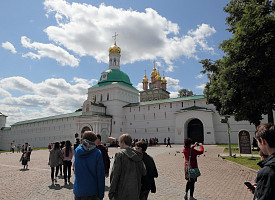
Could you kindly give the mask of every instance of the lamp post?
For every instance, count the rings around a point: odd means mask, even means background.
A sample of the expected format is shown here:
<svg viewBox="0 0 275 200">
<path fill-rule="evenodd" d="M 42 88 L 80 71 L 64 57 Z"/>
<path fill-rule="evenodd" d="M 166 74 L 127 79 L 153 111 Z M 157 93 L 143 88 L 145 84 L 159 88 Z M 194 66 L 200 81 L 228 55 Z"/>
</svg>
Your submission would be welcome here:
<svg viewBox="0 0 275 200">
<path fill-rule="evenodd" d="M 229 144 L 229 156 L 232 157 L 231 143 L 230 132 L 231 132 L 230 125 L 228 121 L 228 118 L 230 118 L 230 116 L 225 116 L 225 118 L 223 119 L 221 119 L 221 123 L 226 123 L 227 125 L 227 129 Z"/>
</svg>

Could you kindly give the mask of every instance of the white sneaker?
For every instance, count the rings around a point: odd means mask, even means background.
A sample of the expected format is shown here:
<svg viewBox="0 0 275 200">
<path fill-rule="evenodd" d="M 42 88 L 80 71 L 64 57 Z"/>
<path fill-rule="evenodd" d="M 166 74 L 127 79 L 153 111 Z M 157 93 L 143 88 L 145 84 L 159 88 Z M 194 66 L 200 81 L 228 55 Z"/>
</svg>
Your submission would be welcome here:
<svg viewBox="0 0 275 200">
<path fill-rule="evenodd" d="M 186 192 L 184 195 L 184 200 L 188 200 L 188 197 Z"/>
<path fill-rule="evenodd" d="M 190 196 L 190 199 L 188 200 L 198 200 L 195 198 Z"/>
</svg>

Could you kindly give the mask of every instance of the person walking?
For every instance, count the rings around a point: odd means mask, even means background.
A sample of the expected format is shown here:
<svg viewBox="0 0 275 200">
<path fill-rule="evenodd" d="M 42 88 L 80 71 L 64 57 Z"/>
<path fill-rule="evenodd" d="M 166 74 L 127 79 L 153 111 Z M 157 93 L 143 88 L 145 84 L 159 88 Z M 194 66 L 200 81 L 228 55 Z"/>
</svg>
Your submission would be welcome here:
<svg viewBox="0 0 275 200">
<path fill-rule="evenodd" d="M 96 134 L 97 138 L 95 144 L 96 142 L 96 148 L 100 150 L 103 158 L 105 173 L 105 175 L 106 179 L 109 175 L 110 163 L 110 159 L 108 154 L 108 150 L 103 144 L 102 146 L 101 137 L 99 134 Z"/>
<path fill-rule="evenodd" d="M 25 169 L 25 166 L 27 170 L 28 168 L 28 162 L 30 161 L 30 157 L 32 150 L 31 146 L 27 143 L 29 142 L 26 142 L 22 152 L 27 161 L 24 167 Z"/>
<path fill-rule="evenodd" d="M 192 142 L 192 139 L 190 138 L 186 138 L 184 141 L 184 147 L 183 151 L 185 160 L 185 178 L 187 182 L 186 186 L 186 190 L 184 196 L 184 200 L 187 200 L 188 198 L 188 192 L 190 189 L 190 200 L 197 200 L 193 197 L 195 185 L 195 182 L 197 182 L 197 178 L 191 178 L 189 172 L 189 168 L 193 169 L 198 168 L 197 157 L 197 155 L 199 155 L 203 154 L 204 150 L 203 146 L 198 144 L 196 141 L 195 145 L 191 146 Z M 195 148 L 196 146 L 200 146 L 200 150 L 196 150 Z"/>
<path fill-rule="evenodd" d="M 70 183 L 71 174 L 72 158 L 74 155 L 74 150 L 71 144 L 70 140 L 67 140 L 65 143 L 65 148 L 64 146 L 62 150 L 63 158 L 63 166 L 64 180 L 65 186 L 68 182 Z"/>
<path fill-rule="evenodd" d="M 104 198 L 105 182 L 105 173 L 103 160 L 102 155 L 100 150 L 96 148 L 95 142 L 97 138 L 95 134 L 91 131 L 85 131 L 83 135 L 82 141 L 80 145 L 76 148 L 75 153 L 74 160 L 75 180 L 73 190 L 75 196 L 75 200 L 101 200 Z"/>
<path fill-rule="evenodd" d="M 141 189 L 141 177 L 146 175 L 146 169 L 142 159 L 143 156 L 142 153 L 136 151 L 131 148 L 132 140 L 131 136 L 128 134 L 124 134 L 119 137 L 119 144 L 121 151 L 115 154 L 114 162 L 111 173 L 110 180 L 109 199 L 114 200 L 139 200 L 139 197 Z"/>
<path fill-rule="evenodd" d="M 167 142 L 167 146 L 166 147 L 170 146 L 171 149 L 170 137 L 168 137 Z"/>
<path fill-rule="evenodd" d="M 62 157 L 63 157 L 62 153 L 60 149 L 60 145 L 59 142 L 56 142 L 54 145 L 53 149 L 51 149 L 49 156 L 49 161 L 48 165 L 50 165 L 51 169 L 51 175 L 52 185 L 54 185 L 54 181 L 57 182 L 57 177 L 59 170 L 60 163 L 62 162 Z"/>
<path fill-rule="evenodd" d="M 258 143 L 259 148 L 261 149 L 262 153 L 267 155 L 269 156 L 265 159 L 260 161 L 258 164 L 262 169 L 259 170 L 257 174 L 257 181 L 255 189 L 254 196 L 253 200 L 273 200 L 275 196 L 275 127 L 272 123 L 268 123 L 266 124 L 262 124 L 258 126 L 255 133 L 255 137 Z"/>
<path fill-rule="evenodd" d="M 143 154 L 143 159 L 142 159 L 145 165 L 147 173 L 145 176 L 142 176 L 141 183 L 142 186 L 139 198 L 141 200 L 147 200 L 148 198 L 149 192 L 156 193 L 156 187 L 154 178 L 157 178 L 158 176 L 158 172 L 154 161 L 153 158 L 146 153 L 147 147 L 147 146 L 146 142 L 142 141 L 140 141 L 136 143 L 135 148 L 137 151 Z"/>
<path fill-rule="evenodd" d="M 62 177 L 63 165 L 63 158 L 61 163 L 60 161 L 59 169 L 60 171 L 60 177 Z M 65 146 L 65 141 L 61 141 L 60 144 L 60 150 L 62 150 Z M 64 175 L 64 172 L 63 173 Z"/>
</svg>

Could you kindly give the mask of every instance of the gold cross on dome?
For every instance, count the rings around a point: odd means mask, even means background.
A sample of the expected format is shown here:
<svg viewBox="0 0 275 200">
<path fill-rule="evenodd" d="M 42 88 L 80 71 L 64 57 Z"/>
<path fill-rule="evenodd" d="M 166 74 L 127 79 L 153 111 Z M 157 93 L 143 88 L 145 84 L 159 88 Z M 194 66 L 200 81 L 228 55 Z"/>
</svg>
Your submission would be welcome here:
<svg viewBox="0 0 275 200">
<path fill-rule="evenodd" d="M 111 37 L 115 38 L 114 39 L 116 42 L 116 38 L 118 35 L 115 31 L 115 35 Z"/>
</svg>

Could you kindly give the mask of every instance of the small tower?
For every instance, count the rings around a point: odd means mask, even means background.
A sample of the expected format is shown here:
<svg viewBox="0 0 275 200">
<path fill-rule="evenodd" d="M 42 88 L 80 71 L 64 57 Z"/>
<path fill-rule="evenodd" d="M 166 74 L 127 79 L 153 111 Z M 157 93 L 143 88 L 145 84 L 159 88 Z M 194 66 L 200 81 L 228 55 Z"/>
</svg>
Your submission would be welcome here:
<svg viewBox="0 0 275 200">
<path fill-rule="evenodd" d="M 8 117 L 0 112 L 0 129 L 6 126 L 6 119 Z"/>
<path fill-rule="evenodd" d="M 142 80 L 143 86 L 143 90 L 147 90 L 148 88 L 148 78 L 146 76 L 146 71 L 145 69 L 145 74 L 143 79 Z"/>
<path fill-rule="evenodd" d="M 114 45 L 112 45 L 109 49 L 109 69 L 116 69 L 120 70 L 120 60 L 121 54 L 120 56 L 121 51 L 120 46 L 119 48 L 116 44 L 116 36 L 117 36 L 119 35 L 115 33 L 115 35 L 113 36 L 115 39 Z"/>
<path fill-rule="evenodd" d="M 155 77 L 157 76 L 157 72 L 155 66 L 155 60 L 154 63 L 154 67 L 152 72 L 151 73 L 151 79 L 149 84 L 149 88 L 151 89 L 156 88 L 155 81 Z"/>
<path fill-rule="evenodd" d="M 166 91 L 167 85 L 167 81 L 164 76 L 164 72 L 163 71 L 163 76 L 161 81 L 162 83 L 161 82 L 162 88 L 162 89 Z"/>
<path fill-rule="evenodd" d="M 161 88 L 161 77 L 159 73 L 159 68 L 156 76 L 155 79 L 156 84 L 156 88 Z"/>
</svg>

